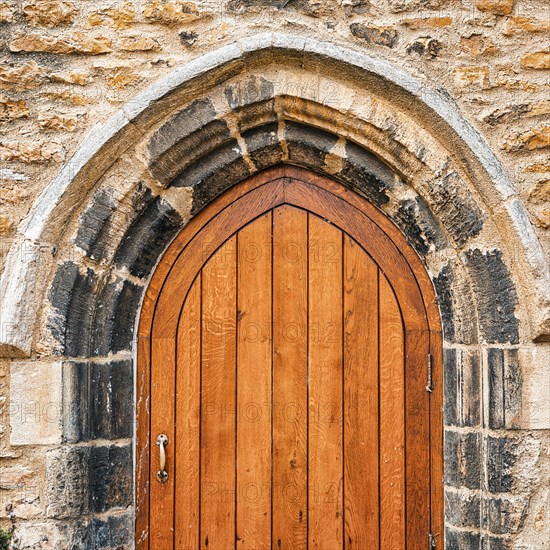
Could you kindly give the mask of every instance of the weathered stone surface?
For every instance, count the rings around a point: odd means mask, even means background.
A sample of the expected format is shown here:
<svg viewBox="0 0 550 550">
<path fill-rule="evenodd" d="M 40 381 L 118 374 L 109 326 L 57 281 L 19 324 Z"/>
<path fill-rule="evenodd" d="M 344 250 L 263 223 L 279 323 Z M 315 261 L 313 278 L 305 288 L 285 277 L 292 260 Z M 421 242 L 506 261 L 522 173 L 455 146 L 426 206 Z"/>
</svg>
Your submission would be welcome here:
<svg viewBox="0 0 550 550">
<path fill-rule="evenodd" d="M 482 34 L 473 34 L 469 36 L 461 38 L 460 42 L 462 50 L 474 56 L 487 55 L 496 53 L 497 49 L 491 37 L 489 37 Z"/>
<path fill-rule="evenodd" d="M 540 101 L 542 102 L 523 103 L 508 105 L 502 108 L 494 109 L 488 114 L 483 117 L 483 121 L 492 126 L 496 126 L 497 124 L 508 123 L 528 117 L 533 117 L 550 114 L 550 101 Z"/>
<path fill-rule="evenodd" d="M 464 88 L 487 89 L 489 86 L 489 80 L 490 72 L 489 67 L 471 66 L 457 68 L 452 71 L 453 80 L 455 85 L 460 88 Z"/>
<path fill-rule="evenodd" d="M 444 349 L 444 418 L 446 425 L 465 426 L 474 427 L 480 425 L 481 421 L 480 396 L 481 382 L 481 369 L 478 351 L 472 351 L 452 349 Z"/>
<path fill-rule="evenodd" d="M 25 18 L 31 26 L 37 27 L 41 26 L 48 27 L 53 27 L 72 23 L 77 12 L 77 9 L 74 3 L 64 0 L 33 0 L 24 4 L 22 11 Z"/>
<path fill-rule="evenodd" d="M 132 450 L 130 445 L 118 446 L 112 445 L 110 446 L 95 446 L 91 448 L 89 467 L 90 509 L 94 512 L 104 512 L 112 508 L 129 506 L 132 501 L 132 489 L 133 475 Z"/>
<path fill-rule="evenodd" d="M 287 144 L 289 157 L 290 161 L 300 165 L 320 168 L 324 166 L 326 154 L 332 149 L 338 140 L 336 135 L 295 122 L 285 121 L 285 126 L 284 133 Z"/>
<path fill-rule="evenodd" d="M 107 7 L 100 7 L 100 9 L 89 14 L 87 20 L 87 26 L 92 27 L 106 25 L 118 30 L 128 28 L 135 24 L 136 20 L 136 5 L 129 1 L 114 4 L 113 6 Z"/>
<path fill-rule="evenodd" d="M 521 427 L 526 429 L 549 430 L 550 426 L 550 348 L 541 346 L 531 349 L 519 349 L 518 354 L 522 379 L 522 396 L 521 400 L 522 412 Z"/>
<path fill-rule="evenodd" d="M 131 514 L 125 514 L 110 516 L 106 518 L 95 518 L 90 522 L 91 546 L 91 550 L 118 550 L 123 548 L 127 548 L 127 545 L 134 535 L 133 522 L 133 518 Z"/>
<path fill-rule="evenodd" d="M 429 58 L 434 58 L 439 55 L 443 48 L 443 44 L 438 40 L 432 38 L 428 36 L 429 37 L 420 37 L 409 44 L 406 49 L 408 53 L 416 53 L 421 56 L 426 56 Z"/>
<path fill-rule="evenodd" d="M 130 350 L 133 338 L 135 319 L 141 299 L 143 288 L 136 285 L 131 282 L 123 280 L 115 276 L 113 281 L 108 282 L 101 290 L 97 298 L 96 309 L 93 326 L 92 345 L 92 354 L 96 356 L 103 356 L 125 350 Z"/>
<path fill-rule="evenodd" d="M 143 14 L 146 19 L 152 22 L 170 25 L 174 25 L 190 23 L 208 17 L 209 13 L 203 10 L 195 3 L 182 0 L 148 0 L 143 10 Z"/>
<path fill-rule="evenodd" d="M 81 116 L 74 114 L 53 113 L 55 114 L 43 114 L 38 117 L 38 123 L 42 130 L 49 132 L 57 132 L 62 131 L 73 132 L 77 127 Z"/>
<path fill-rule="evenodd" d="M 36 88 L 40 84 L 43 77 L 43 71 L 35 61 L 27 61 L 21 64 L 9 63 L 2 63 L 0 66 L 0 84 L 4 90 L 24 90 Z"/>
<path fill-rule="evenodd" d="M 91 428 L 90 423 L 90 368 L 88 362 L 63 362 L 63 441 L 66 443 L 76 443 L 89 440 Z"/>
<path fill-rule="evenodd" d="M 71 262 L 65 262 L 58 268 L 49 294 L 49 298 L 55 313 L 50 316 L 49 325 L 52 334 L 59 342 L 62 350 L 68 357 L 87 357 L 90 352 L 90 336 L 94 311 L 95 295 L 98 277 L 90 268 L 81 274 L 77 265 Z"/>
<path fill-rule="evenodd" d="M 49 445 L 61 443 L 62 423 L 62 372 L 60 363 L 35 362 L 15 362 L 11 363 L 10 386 L 10 426 L 11 430 L 10 441 L 12 445 Z"/>
<path fill-rule="evenodd" d="M 479 489 L 481 484 L 481 433 L 463 433 L 446 430 L 444 440 L 445 482 L 450 485 L 457 487 L 463 486 L 472 489 Z"/>
<path fill-rule="evenodd" d="M 258 169 L 263 169 L 281 162 L 283 155 L 283 149 L 278 136 L 278 124 L 275 122 L 254 128 L 242 133 L 242 135 L 246 142 L 248 154 Z"/>
<path fill-rule="evenodd" d="M 528 502 L 524 497 L 502 497 L 487 498 L 483 508 L 485 513 L 484 521 L 489 532 L 496 534 L 501 534 L 516 533 L 522 526 L 526 515 Z"/>
<path fill-rule="evenodd" d="M 159 42 L 154 38 L 150 36 L 136 35 L 121 37 L 119 41 L 119 46 L 121 50 L 128 51 L 157 51 L 161 49 Z"/>
<path fill-rule="evenodd" d="M 90 363 L 89 368 L 91 372 L 90 379 L 90 422 L 92 439 L 119 439 L 130 438 L 133 433 L 134 410 L 133 403 L 133 366 L 131 360 L 106 363 Z"/>
<path fill-rule="evenodd" d="M 10 1 L 2 1 L 0 4 L 0 24 L 5 23 L 12 23 L 14 19 L 15 7 L 14 2 Z"/>
<path fill-rule="evenodd" d="M 89 447 L 79 446 L 64 446 L 50 451 L 46 454 L 47 468 L 47 517 L 66 518 L 85 516 L 89 510 L 89 463 L 91 456 L 91 451 Z"/>
<path fill-rule="evenodd" d="M 66 38 L 62 38 L 57 36 L 48 36 L 40 34 L 32 33 L 23 34 L 15 36 L 10 43 L 9 47 L 11 52 L 43 52 L 59 54 L 69 54 L 98 55 L 108 53 L 112 51 L 112 45 L 111 41 L 108 37 L 103 35 L 91 36 L 87 33 L 76 31 Z"/>
<path fill-rule="evenodd" d="M 524 33 L 534 33 L 550 31 L 550 22 L 546 19 L 540 19 L 532 17 L 523 17 L 511 17 L 507 19 L 503 32 L 503 34 L 507 36 Z"/>
<path fill-rule="evenodd" d="M 451 17 L 424 17 L 420 18 L 408 18 L 402 20 L 402 24 L 409 28 L 413 30 L 428 29 L 434 29 L 447 27 L 453 24 L 453 20 Z"/>
<path fill-rule="evenodd" d="M 190 31 L 183 31 L 179 33 L 180 42 L 184 45 L 190 47 L 196 42 L 198 38 L 198 34 L 194 32 Z"/>
<path fill-rule="evenodd" d="M 390 10 L 395 13 L 415 11 L 436 10 L 443 7 L 450 2 L 447 0 L 389 0 Z"/>
<path fill-rule="evenodd" d="M 521 409 L 522 387 L 522 381 L 521 372 L 518 360 L 517 350 L 488 349 L 487 354 L 488 386 L 488 426 L 493 429 L 517 427 Z"/>
<path fill-rule="evenodd" d="M 63 72 L 54 72 L 49 74 L 48 77 L 52 82 L 67 84 L 73 84 L 81 86 L 84 86 L 90 83 L 92 79 L 89 72 L 82 70 L 73 70 L 75 71 Z"/>
<path fill-rule="evenodd" d="M 445 513 L 446 520 L 452 525 L 460 527 L 478 529 L 480 526 L 480 497 L 477 493 L 463 492 L 458 492 L 455 490 L 447 490 L 444 495 Z"/>
<path fill-rule="evenodd" d="M 518 320 L 515 315 L 515 308 L 518 300 L 514 284 L 502 259 L 502 253 L 496 249 L 485 253 L 478 249 L 466 251 L 465 258 L 468 269 L 476 295 L 481 336 L 488 343 L 515 343 L 519 342 L 518 325 Z"/>
<path fill-rule="evenodd" d="M 0 142 L 0 160 L 7 161 L 14 161 L 28 163 L 46 163 L 52 161 L 58 162 L 62 160 L 64 150 L 62 144 L 57 141 L 48 140 L 32 141 L 22 139 L 14 142 Z"/>
<path fill-rule="evenodd" d="M 516 135 L 510 138 L 504 143 L 503 147 L 505 150 L 514 152 L 524 150 L 533 151 L 531 150 L 545 149 L 550 147 L 550 126 L 537 128 Z"/>
<path fill-rule="evenodd" d="M 394 221 L 401 229 L 407 238 L 408 242 L 412 245 L 419 254 L 424 255 L 431 251 L 440 249 L 445 243 L 445 238 L 439 223 L 431 210 L 422 197 L 418 196 L 414 199 L 406 199 L 401 202 Z"/>
<path fill-rule="evenodd" d="M 452 529 L 452 527 L 445 528 L 445 546 L 446 550 L 480 550 L 480 536 L 479 532 L 473 531 L 464 531 Z"/>
<path fill-rule="evenodd" d="M 396 45 L 398 36 L 397 30 L 392 27 L 375 26 L 371 25 L 365 25 L 361 23 L 353 23 L 350 27 L 351 33 L 358 38 L 365 40 L 368 44 L 372 44 L 392 48 Z"/>
<path fill-rule="evenodd" d="M 514 0 L 477 0 L 476 6 L 479 10 L 491 13 L 497 15 L 511 15 L 514 4 Z"/>
<path fill-rule="evenodd" d="M 262 77 L 252 76 L 243 81 L 240 81 L 236 84 L 226 87 L 224 91 L 225 96 L 229 105 L 233 109 L 237 109 L 249 104 L 262 102 L 272 98 L 274 94 L 274 87 L 272 82 Z"/>
<path fill-rule="evenodd" d="M 123 241 L 115 256 L 114 263 L 120 267 L 126 267 L 133 276 L 144 278 L 149 274 L 161 253 L 179 230 L 183 223 L 179 214 L 169 205 L 158 197 L 140 215 L 129 228 Z"/>
<path fill-rule="evenodd" d="M 0 122 L 8 122 L 10 121 L 28 117 L 30 113 L 27 104 L 26 100 L 14 100 L 2 95 L 0 98 Z"/>
<path fill-rule="evenodd" d="M 539 51 L 524 55 L 521 59 L 521 67 L 526 68 L 545 70 L 550 69 L 550 51 Z"/>
</svg>

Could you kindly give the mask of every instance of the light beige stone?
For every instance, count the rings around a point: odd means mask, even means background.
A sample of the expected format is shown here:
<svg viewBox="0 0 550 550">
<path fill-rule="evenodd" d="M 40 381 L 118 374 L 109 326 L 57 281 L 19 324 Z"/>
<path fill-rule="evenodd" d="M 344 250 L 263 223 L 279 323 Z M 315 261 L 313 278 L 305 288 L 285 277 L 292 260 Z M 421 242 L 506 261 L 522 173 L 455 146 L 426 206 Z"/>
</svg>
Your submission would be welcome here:
<svg viewBox="0 0 550 550">
<path fill-rule="evenodd" d="M 77 9 L 74 3 L 64 0 L 33 0 L 24 3 L 22 11 L 26 19 L 31 26 L 37 27 L 41 26 L 46 27 L 53 27 L 70 24 L 73 20 L 77 12 Z"/>
<path fill-rule="evenodd" d="M 183 24 L 193 22 L 208 16 L 209 14 L 201 10 L 196 3 L 180 0 L 148 0 L 145 5 L 143 12 L 144 17 L 149 21 L 169 25 Z"/>
<path fill-rule="evenodd" d="M 27 117 L 29 116 L 29 110 L 27 104 L 25 100 L 12 100 L 5 96 L 0 96 L 0 122 L 7 122 L 9 121 Z"/>
<path fill-rule="evenodd" d="M 522 395 L 522 427 L 526 429 L 550 429 L 550 347 L 541 345 L 540 347 L 528 349 L 521 349 L 519 352 L 519 359 L 523 374 Z"/>
<path fill-rule="evenodd" d="M 507 19 L 503 32 L 504 35 L 509 36 L 522 33 L 537 33 L 550 31 L 550 19 L 540 19 L 532 17 L 511 17 Z"/>
<path fill-rule="evenodd" d="M 128 51 L 156 51 L 160 50 L 160 46 L 159 42 L 155 39 L 149 36 L 137 35 L 133 35 L 131 36 L 122 37 L 119 41 L 119 45 L 121 50 Z"/>
<path fill-rule="evenodd" d="M 43 72 L 35 61 L 28 61 L 20 64 L 12 63 L 4 63 L 0 64 L 0 86 L 5 90 L 24 90 L 36 88 L 39 85 L 43 75 Z"/>
<path fill-rule="evenodd" d="M 550 51 L 540 51 L 524 55 L 521 59 L 521 67 L 526 68 L 545 70 L 550 69 Z"/>
<path fill-rule="evenodd" d="M 60 443 L 62 430 L 62 363 L 43 363 L 39 361 L 30 362 L 13 362 L 10 371 L 10 441 L 12 445 L 44 445 Z"/>
<path fill-rule="evenodd" d="M 112 51 L 112 44 L 111 39 L 106 36 L 102 35 L 91 36 L 87 33 L 76 31 L 66 38 L 33 33 L 17 35 L 10 43 L 10 51 L 15 53 L 20 52 L 43 52 L 61 54 L 73 54 L 98 55 L 108 53 Z"/>
<path fill-rule="evenodd" d="M 0 160 L 9 161 L 18 161 L 26 163 L 44 163 L 50 161 L 61 161 L 63 157 L 63 148 L 60 142 L 43 140 L 39 141 L 25 140 L 20 140 L 12 142 L 6 142 L 0 141 Z"/>
<path fill-rule="evenodd" d="M 12 23 L 14 19 L 15 7 L 14 2 L 10 1 L 2 1 L 0 4 L 0 24 L 5 23 Z"/>
<path fill-rule="evenodd" d="M 514 3 L 514 0 L 477 0 L 476 6 L 479 10 L 491 13 L 497 15 L 511 15 Z"/>
</svg>

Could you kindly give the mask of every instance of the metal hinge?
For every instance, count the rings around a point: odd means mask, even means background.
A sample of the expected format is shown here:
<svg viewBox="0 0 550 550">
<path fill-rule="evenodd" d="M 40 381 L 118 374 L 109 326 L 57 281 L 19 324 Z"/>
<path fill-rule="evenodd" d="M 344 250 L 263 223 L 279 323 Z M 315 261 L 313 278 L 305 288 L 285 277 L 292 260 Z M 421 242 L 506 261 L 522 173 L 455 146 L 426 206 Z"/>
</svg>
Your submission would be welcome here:
<svg viewBox="0 0 550 550">
<path fill-rule="evenodd" d="M 435 536 L 433 536 L 430 532 L 428 535 L 428 541 L 429 545 L 428 546 L 428 550 L 436 550 L 436 543 Z"/>
<path fill-rule="evenodd" d="M 426 391 L 431 393 L 433 389 L 432 380 L 432 364 L 433 360 L 431 352 L 429 355 L 428 353 L 428 367 L 427 380 Z"/>
</svg>

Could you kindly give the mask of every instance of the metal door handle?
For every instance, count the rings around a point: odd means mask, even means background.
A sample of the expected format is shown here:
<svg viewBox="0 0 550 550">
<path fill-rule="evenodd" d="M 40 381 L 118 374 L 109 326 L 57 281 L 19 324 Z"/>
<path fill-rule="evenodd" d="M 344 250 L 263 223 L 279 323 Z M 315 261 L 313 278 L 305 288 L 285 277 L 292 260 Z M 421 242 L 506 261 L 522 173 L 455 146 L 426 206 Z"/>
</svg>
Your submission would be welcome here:
<svg viewBox="0 0 550 550">
<path fill-rule="evenodd" d="M 165 447 L 168 442 L 168 437 L 164 434 L 159 434 L 156 440 L 156 445 L 159 446 L 160 453 L 159 462 L 159 470 L 156 475 L 159 482 L 164 484 L 168 478 L 168 474 L 165 469 L 166 463 L 166 458 Z"/>
</svg>

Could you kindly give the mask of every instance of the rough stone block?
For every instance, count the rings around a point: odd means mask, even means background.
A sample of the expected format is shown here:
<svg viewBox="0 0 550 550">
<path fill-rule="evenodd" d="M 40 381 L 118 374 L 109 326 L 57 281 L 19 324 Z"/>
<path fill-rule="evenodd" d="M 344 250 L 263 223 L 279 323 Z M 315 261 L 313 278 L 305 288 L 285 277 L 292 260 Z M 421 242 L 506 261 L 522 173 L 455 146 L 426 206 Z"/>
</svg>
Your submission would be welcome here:
<svg viewBox="0 0 550 550">
<path fill-rule="evenodd" d="M 477 299 L 479 323 L 483 340 L 489 343 L 519 343 L 518 320 L 515 315 L 515 308 L 518 301 L 516 290 L 507 268 L 502 259 L 502 253 L 498 250 L 489 251 L 485 253 L 478 249 L 467 250 L 465 255 L 466 263 Z"/>
<path fill-rule="evenodd" d="M 133 471 L 132 450 L 130 445 L 120 446 L 92 446 L 89 467 L 90 509 L 94 512 L 104 512 L 115 507 L 128 507 L 132 501 Z"/>
<path fill-rule="evenodd" d="M 119 267 L 126 267 L 132 275 L 141 278 L 147 277 L 161 254 L 175 235 L 183 225 L 181 217 L 171 206 L 161 199 L 157 197 L 134 222 L 128 230 L 122 243 L 115 255 L 114 262 Z"/>
<path fill-rule="evenodd" d="M 49 299 L 55 311 L 49 318 L 49 326 L 53 336 L 60 342 L 62 352 L 69 357 L 88 356 L 90 349 L 90 343 L 89 338 L 94 310 L 95 294 L 98 278 L 95 272 L 88 268 L 84 274 L 80 273 L 79 267 L 71 262 L 65 262 L 59 266 L 50 290 Z"/>
<path fill-rule="evenodd" d="M 54 518 L 74 518 L 84 516 L 89 512 L 89 467 L 91 454 L 90 447 L 82 446 L 65 446 L 49 451 L 46 456 L 47 496 L 47 516 Z"/>
<path fill-rule="evenodd" d="M 272 82 L 260 76 L 253 75 L 243 81 L 240 81 L 236 84 L 226 87 L 224 91 L 229 106 L 234 109 L 247 105 L 264 101 L 273 97 L 274 93 L 274 86 Z"/>
<path fill-rule="evenodd" d="M 89 367 L 91 371 L 90 380 L 90 393 L 91 399 L 90 410 L 91 439 L 114 439 L 131 438 L 133 431 L 134 410 L 133 405 L 133 365 L 131 360 L 126 361 L 118 361 L 105 364 L 90 363 Z"/>
<path fill-rule="evenodd" d="M 546 430 L 550 429 L 550 348 L 546 346 L 538 346 L 538 348 L 520 349 L 518 355 L 522 377 L 522 394 L 521 403 L 522 407 L 521 418 L 521 427 L 527 429 Z"/>
<path fill-rule="evenodd" d="M 445 491 L 445 515 L 446 521 L 452 525 L 459 527 L 479 529 L 480 525 L 480 496 L 474 493 L 470 493 L 465 491 L 459 492 L 452 490 Z"/>
<path fill-rule="evenodd" d="M 397 44 L 398 32 L 392 27 L 383 27 L 371 25 L 365 25 L 361 23 L 352 23 L 350 26 L 350 30 L 353 35 L 366 41 L 366 43 L 376 45 L 392 48 Z"/>
<path fill-rule="evenodd" d="M 486 517 L 483 518 L 484 526 L 490 533 L 497 534 L 513 534 L 518 532 L 522 527 L 527 513 L 528 505 L 528 498 L 521 496 L 513 496 L 507 497 L 504 496 L 500 497 L 488 497 L 482 508 Z"/>
<path fill-rule="evenodd" d="M 89 393 L 90 386 L 89 373 L 89 366 L 88 362 L 63 362 L 63 441 L 67 443 L 75 443 L 88 440 L 90 436 Z"/>
<path fill-rule="evenodd" d="M 468 426 L 472 427 L 479 426 L 481 422 L 480 399 L 481 372 L 478 352 L 474 351 L 451 349 L 444 349 L 444 393 L 445 397 L 444 408 L 445 425 Z"/>
<path fill-rule="evenodd" d="M 445 482 L 450 485 L 458 487 L 464 486 L 470 489 L 479 489 L 481 478 L 481 434 L 477 433 L 465 433 L 450 431 L 445 431 L 444 444 L 445 478 Z"/>
<path fill-rule="evenodd" d="M 129 514 L 123 514 L 100 519 L 95 517 L 90 524 L 90 550 L 120 550 L 118 549 L 129 547 L 133 538 L 133 517 Z"/>
<path fill-rule="evenodd" d="M 10 370 L 10 444 L 15 445 L 49 445 L 61 443 L 62 429 L 62 363 L 49 363 L 37 361 L 30 362 L 12 362 Z"/>
<path fill-rule="evenodd" d="M 346 158 L 342 169 L 338 174 L 339 177 L 355 190 L 378 206 L 380 206 L 389 202 L 389 198 L 385 190 L 392 189 L 395 176 L 392 170 L 384 163 L 373 154 L 354 143 L 348 141 L 345 145 Z"/>
<path fill-rule="evenodd" d="M 452 529 L 452 526 L 445 529 L 445 550 L 479 550 L 480 536 L 479 532 L 473 531 L 464 531 Z"/>
<path fill-rule="evenodd" d="M 518 360 L 517 350 L 506 350 L 489 348 L 487 352 L 486 364 L 488 384 L 487 425 L 493 429 L 517 427 L 521 409 L 522 375 Z"/>
<path fill-rule="evenodd" d="M 116 277 L 114 281 L 107 283 L 100 292 L 97 301 L 93 326 L 92 347 L 93 356 L 106 356 L 110 353 L 115 353 L 125 350 L 130 350 L 133 338 L 135 321 L 144 288 Z M 157 255 L 164 249 L 156 249 Z"/>
<path fill-rule="evenodd" d="M 283 150 L 278 137 L 278 124 L 274 122 L 245 131 L 242 135 L 246 143 L 249 156 L 258 169 L 263 169 L 281 162 L 283 155 Z"/>
</svg>

